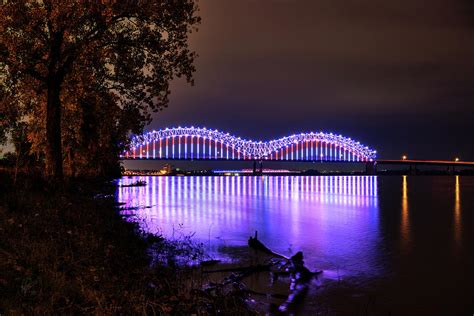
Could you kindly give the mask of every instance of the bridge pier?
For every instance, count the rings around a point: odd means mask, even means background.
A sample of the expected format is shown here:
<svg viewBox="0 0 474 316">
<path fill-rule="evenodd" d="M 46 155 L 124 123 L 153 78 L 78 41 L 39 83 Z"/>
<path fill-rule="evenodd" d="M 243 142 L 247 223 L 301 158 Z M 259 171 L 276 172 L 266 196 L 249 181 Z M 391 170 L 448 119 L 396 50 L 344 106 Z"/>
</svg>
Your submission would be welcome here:
<svg viewBox="0 0 474 316">
<path fill-rule="evenodd" d="M 448 164 L 447 170 L 447 174 L 450 175 L 455 175 L 456 173 L 455 165 L 449 166 Z"/>
<path fill-rule="evenodd" d="M 366 166 L 365 164 L 366 170 L 366 174 L 369 175 L 376 175 L 377 173 L 376 162 L 374 161 L 370 161 L 372 162 L 366 162 Z"/>
<path fill-rule="evenodd" d="M 416 165 L 414 165 L 410 164 L 409 169 L 409 175 L 417 175 L 417 170 Z"/>
<path fill-rule="evenodd" d="M 260 164 L 259 165 L 257 170 L 257 162 L 255 159 L 253 162 L 253 175 L 262 175 L 263 173 L 263 162 L 261 159 L 258 163 Z"/>
</svg>

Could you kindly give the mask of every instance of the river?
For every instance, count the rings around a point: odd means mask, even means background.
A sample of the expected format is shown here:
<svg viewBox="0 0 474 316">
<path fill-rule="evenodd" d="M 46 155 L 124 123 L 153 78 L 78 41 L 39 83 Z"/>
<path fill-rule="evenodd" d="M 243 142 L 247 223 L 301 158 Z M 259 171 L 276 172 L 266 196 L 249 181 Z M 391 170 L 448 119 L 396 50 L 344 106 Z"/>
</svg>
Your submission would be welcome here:
<svg viewBox="0 0 474 316">
<path fill-rule="evenodd" d="M 254 177 L 223 176 L 219 177 L 123 177 L 120 184 L 129 184 L 141 179 L 148 183 L 142 187 L 122 187 L 118 189 L 117 197 L 146 231 L 170 237 L 192 234 L 196 240 L 203 242 L 208 253 L 215 258 L 228 259 L 228 248 L 244 248 L 249 237 L 257 230 L 259 239 L 276 252 L 288 255 L 303 250 L 306 265 L 312 270 L 323 269 L 323 274 L 312 286 L 301 310 L 301 314 L 372 315 L 387 314 L 396 315 L 417 314 L 444 315 L 463 314 L 470 315 L 474 314 L 474 252 L 473 241 L 474 219 L 474 177 L 447 176 L 262 176 Z M 258 280 L 248 280 L 252 283 L 263 282 Z"/>
</svg>

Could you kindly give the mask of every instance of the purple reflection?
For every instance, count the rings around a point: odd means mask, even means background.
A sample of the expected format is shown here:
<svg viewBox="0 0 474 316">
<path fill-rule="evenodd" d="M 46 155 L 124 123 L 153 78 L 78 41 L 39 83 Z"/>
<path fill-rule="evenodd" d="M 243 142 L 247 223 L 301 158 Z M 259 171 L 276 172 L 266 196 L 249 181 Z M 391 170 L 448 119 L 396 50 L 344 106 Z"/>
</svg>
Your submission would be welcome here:
<svg viewBox="0 0 474 316">
<path fill-rule="evenodd" d="M 126 184 L 141 180 L 147 181 L 148 185 L 144 187 L 121 187 L 118 191 L 118 200 L 125 203 L 124 208 L 133 210 L 125 212 L 133 214 L 143 229 L 153 233 L 159 233 L 169 237 L 178 232 L 185 234 L 195 233 L 195 237 L 209 246 L 209 252 L 216 254 L 219 250 L 219 246 L 246 245 L 248 237 L 258 230 L 262 240 L 277 252 L 288 254 L 290 246 L 294 251 L 300 250 L 304 252 L 309 266 L 327 269 L 341 269 L 373 274 L 376 255 L 375 245 L 379 237 L 378 218 L 377 177 L 367 176 L 330 176 L 318 177 L 265 176 L 261 177 L 130 177 L 121 179 L 121 184 Z"/>
</svg>

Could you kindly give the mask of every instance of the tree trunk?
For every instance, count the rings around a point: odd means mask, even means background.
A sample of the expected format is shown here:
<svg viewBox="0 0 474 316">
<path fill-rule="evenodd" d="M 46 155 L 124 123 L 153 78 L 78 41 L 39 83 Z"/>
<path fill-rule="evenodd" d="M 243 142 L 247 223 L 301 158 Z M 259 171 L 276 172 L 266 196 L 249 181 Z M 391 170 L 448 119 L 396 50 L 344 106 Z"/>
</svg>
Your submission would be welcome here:
<svg viewBox="0 0 474 316">
<path fill-rule="evenodd" d="M 47 90 L 46 123 L 46 167 L 47 175 L 50 179 L 62 181 L 63 175 L 63 161 L 62 157 L 61 126 L 61 105 L 60 96 L 62 81 L 64 77 L 63 69 L 60 68 L 60 62 L 61 48 L 63 41 L 63 31 L 53 32 L 49 59 L 47 83 Z"/>
<path fill-rule="evenodd" d="M 62 154 L 61 131 L 61 107 L 60 96 L 61 84 L 60 79 L 52 75 L 48 82 L 47 108 L 46 109 L 46 164 L 47 176 L 55 180 L 61 180 L 63 176 L 63 163 Z"/>
</svg>

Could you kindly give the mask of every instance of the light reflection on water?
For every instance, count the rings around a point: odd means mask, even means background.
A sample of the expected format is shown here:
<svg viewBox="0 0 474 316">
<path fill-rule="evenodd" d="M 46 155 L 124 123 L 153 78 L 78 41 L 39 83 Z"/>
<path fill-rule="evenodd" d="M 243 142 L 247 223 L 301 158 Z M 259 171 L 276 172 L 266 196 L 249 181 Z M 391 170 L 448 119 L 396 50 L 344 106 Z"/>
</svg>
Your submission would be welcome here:
<svg viewBox="0 0 474 316">
<path fill-rule="evenodd" d="M 260 239 L 276 252 L 288 255 L 300 250 L 304 253 L 306 265 L 311 269 L 323 269 L 321 284 L 305 302 L 305 312 L 311 314 L 319 310 L 321 302 L 342 314 L 352 315 L 355 310 L 371 310 L 373 314 L 465 314 L 474 310 L 474 264 L 473 252 L 474 228 L 474 177 L 440 177 L 302 176 L 265 176 L 261 177 L 132 177 L 120 179 L 123 185 L 142 180 L 148 182 L 146 187 L 119 187 L 117 199 L 124 203 L 124 213 L 135 215 L 142 228 L 148 231 L 171 236 L 175 233 L 189 234 L 195 232 L 195 238 L 203 242 L 211 255 L 224 259 L 227 255 L 222 246 L 246 246 L 248 237 L 258 231 Z M 253 285 L 259 285 L 257 277 Z"/>
<path fill-rule="evenodd" d="M 258 231 L 260 239 L 277 252 L 290 254 L 289 247 L 294 252 L 300 250 L 304 252 L 307 264 L 313 268 L 340 269 L 350 269 L 363 273 L 373 273 L 378 266 L 376 262 L 375 241 L 379 238 L 378 221 L 377 177 L 367 176 L 354 176 L 294 177 L 282 176 L 264 177 L 137 177 L 123 178 L 120 183 L 128 184 L 142 179 L 149 184 L 143 187 L 123 187 L 118 190 L 118 200 L 125 203 L 124 208 L 151 207 L 131 211 L 144 229 L 151 232 L 171 236 L 178 231 L 185 234 L 195 233 L 195 238 L 204 242 L 211 254 L 219 255 L 219 246 L 239 246 L 246 245 L 248 237 Z"/>
<path fill-rule="evenodd" d="M 402 204 L 400 230 L 401 233 L 402 251 L 407 252 L 410 250 L 410 225 L 409 218 L 408 195 L 408 191 L 407 176 L 403 174 L 402 179 Z"/>
<path fill-rule="evenodd" d="M 454 239 L 457 244 L 461 243 L 462 226 L 461 219 L 461 213 L 460 192 L 460 180 L 458 175 L 456 175 L 455 178 L 455 192 L 454 213 L 454 230 L 453 228 L 454 234 L 455 234 Z"/>
</svg>

